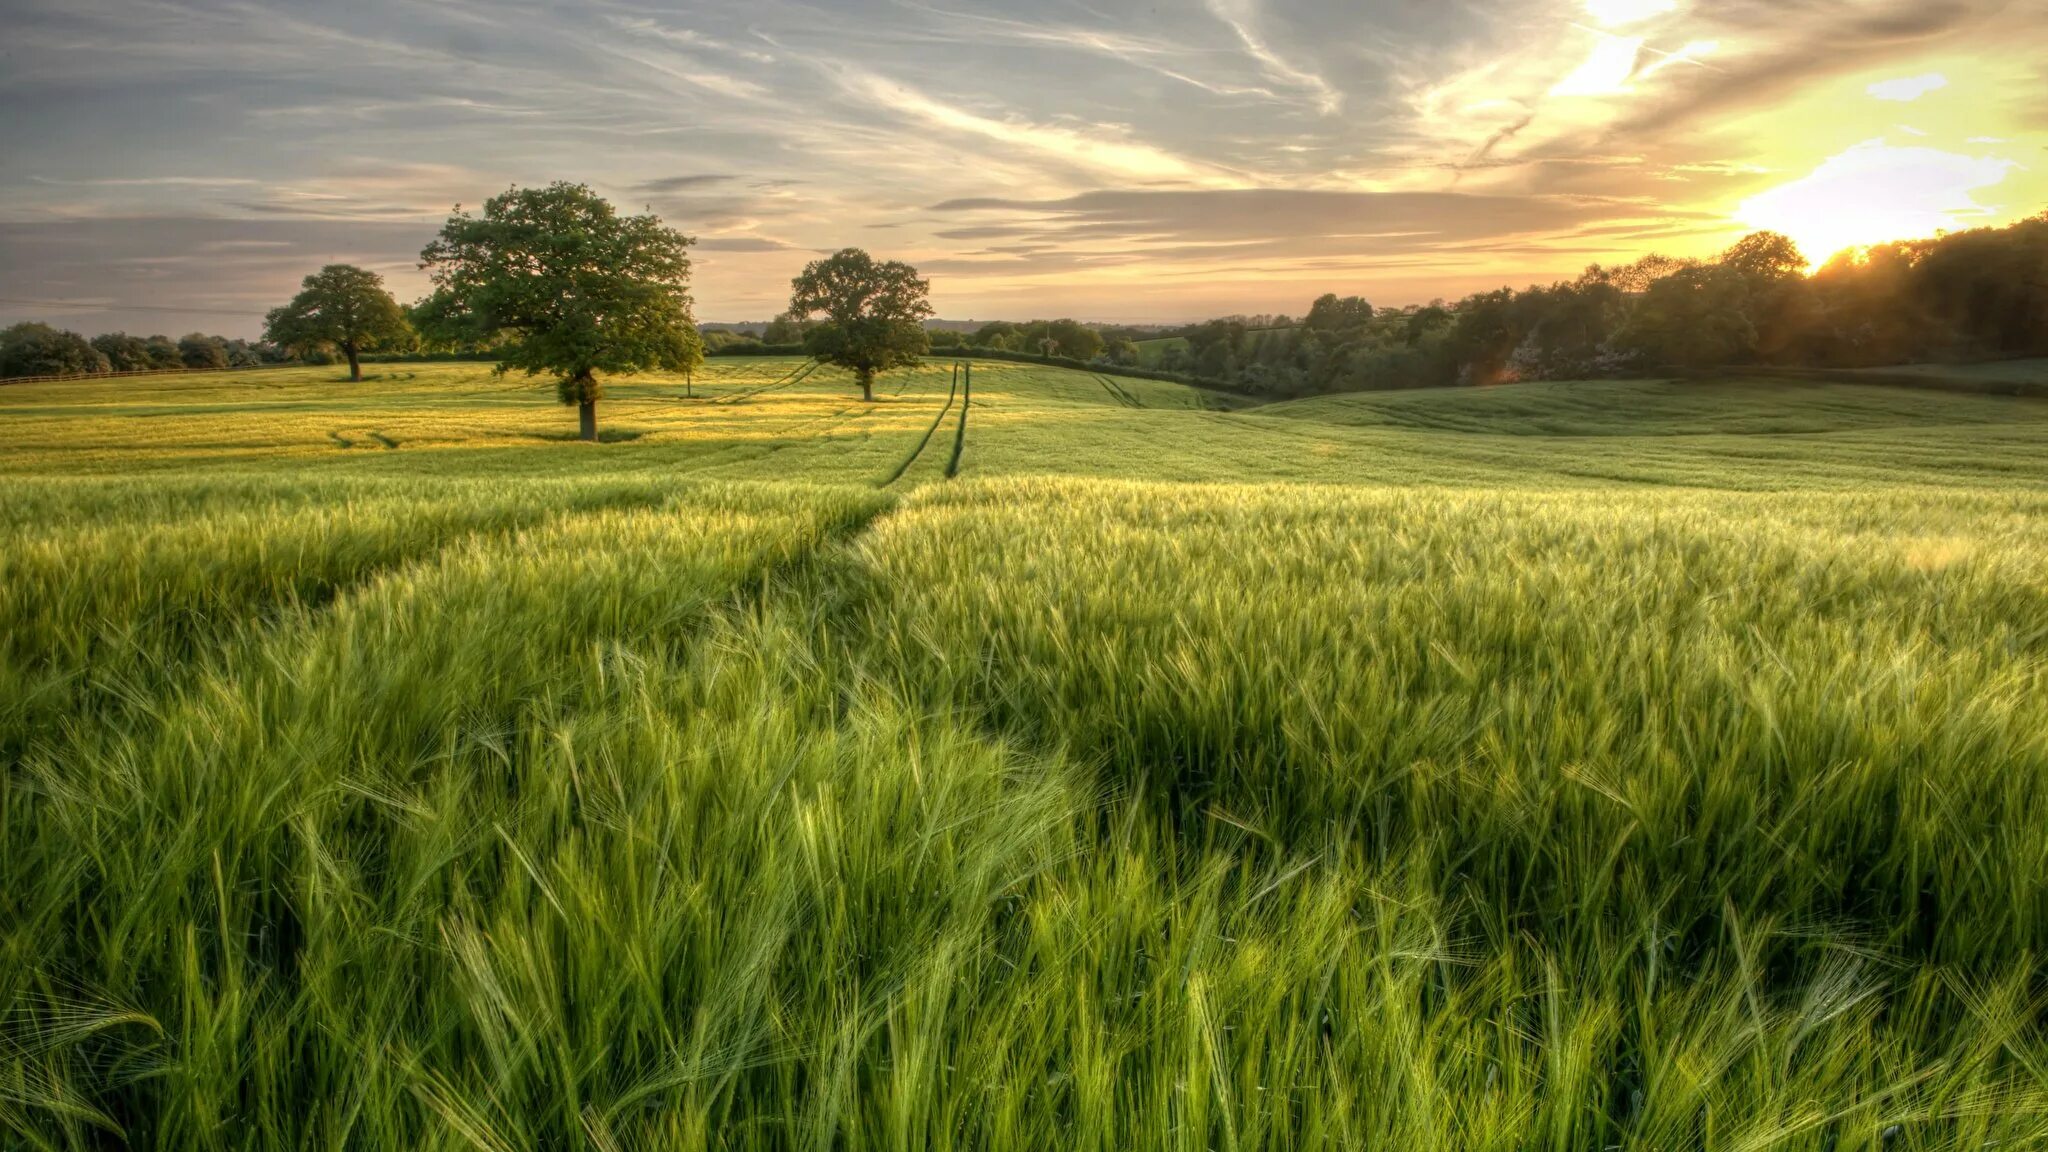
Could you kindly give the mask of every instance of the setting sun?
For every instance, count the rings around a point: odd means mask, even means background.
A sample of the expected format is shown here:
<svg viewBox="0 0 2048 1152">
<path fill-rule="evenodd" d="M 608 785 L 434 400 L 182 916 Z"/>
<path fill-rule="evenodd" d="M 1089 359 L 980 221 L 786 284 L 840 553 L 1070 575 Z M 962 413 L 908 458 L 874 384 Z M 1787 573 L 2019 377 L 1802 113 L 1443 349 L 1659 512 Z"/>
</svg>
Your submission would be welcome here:
<svg viewBox="0 0 2048 1152">
<path fill-rule="evenodd" d="M 1737 220 L 1751 227 L 1780 232 L 1792 238 L 1815 268 L 1843 249 L 1895 240 L 1918 238 L 1988 223 L 1991 213 L 1973 194 L 2001 183 L 2015 166 L 2012 161 L 1953 153 L 1925 147 L 1895 147 L 1873 139 L 1826 160 L 1808 176 L 1749 198 L 1736 211 Z"/>
<path fill-rule="evenodd" d="M 2048 0 L 1196 0 L 1154 5 L 1063 0 L 5 0 L 0 235 L 0 1131 L 33 1149 L 1164 1152 L 1580 1152 L 1951 1152 L 2048 1148 Z"/>
</svg>

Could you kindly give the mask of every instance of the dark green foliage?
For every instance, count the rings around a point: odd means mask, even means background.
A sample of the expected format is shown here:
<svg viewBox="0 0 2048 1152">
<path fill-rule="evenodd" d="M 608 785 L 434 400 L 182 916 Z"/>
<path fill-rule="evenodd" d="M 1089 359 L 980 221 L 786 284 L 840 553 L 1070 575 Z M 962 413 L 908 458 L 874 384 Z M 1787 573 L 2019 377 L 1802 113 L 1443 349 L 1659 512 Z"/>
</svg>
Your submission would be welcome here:
<svg viewBox="0 0 2048 1152">
<path fill-rule="evenodd" d="M 704 354 L 708 355 L 719 354 L 731 354 L 734 349 L 760 347 L 764 342 L 749 333 L 718 329 L 700 331 Z"/>
<path fill-rule="evenodd" d="M 1739 272 L 1723 265 L 1687 269 L 1655 282 L 1636 305 L 1626 325 L 1616 335 L 1617 343 L 1651 367 L 1717 367 L 1748 358 L 1756 347 L 1757 331 L 1750 317 L 1751 293 L 1747 279 Z"/>
<path fill-rule="evenodd" d="M 1325 294 L 1314 302 L 1302 326 L 1316 333 L 1343 333 L 1356 331 L 1364 326 L 1374 315 L 1373 305 L 1358 296 L 1340 298 L 1334 294 Z"/>
<path fill-rule="evenodd" d="M 910 265 L 898 261 L 878 262 L 863 250 L 850 248 L 808 265 L 794 281 L 789 315 L 802 319 L 821 313 L 826 318 L 805 332 L 805 349 L 818 360 L 854 371 L 865 400 L 872 400 L 873 376 L 880 371 L 914 365 L 931 344 L 922 322 L 932 315 L 928 284 Z"/>
<path fill-rule="evenodd" d="M 194 332 L 180 339 L 177 345 L 182 366 L 187 368 L 210 370 L 230 367 L 230 360 L 227 341 L 220 337 Z"/>
<path fill-rule="evenodd" d="M 303 279 L 302 290 L 292 301 L 266 314 L 265 338 L 287 349 L 300 352 L 319 346 L 333 346 L 348 360 L 352 380 L 361 381 L 360 354 L 380 348 L 406 345 L 412 336 L 405 312 L 384 287 L 381 275 L 352 265 L 332 264 Z"/>
<path fill-rule="evenodd" d="M 154 362 L 150 343 L 142 338 L 116 332 L 93 337 L 90 344 L 108 359 L 112 371 L 123 372 L 148 370 L 159 366 Z"/>
<path fill-rule="evenodd" d="M 762 337 L 763 344 L 788 345 L 798 345 L 803 342 L 804 334 L 812 324 L 807 319 L 785 312 L 776 316 L 767 326 Z"/>
<path fill-rule="evenodd" d="M 975 347 L 1006 351 L 1026 352 L 1086 362 L 1097 356 L 1105 344 L 1100 332 L 1071 319 L 1035 320 L 1024 323 L 994 322 L 982 326 L 965 339 Z"/>
<path fill-rule="evenodd" d="M 146 341 L 150 367 L 160 369 L 175 369 L 183 366 L 183 357 L 179 344 L 165 335 L 151 335 Z"/>
<path fill-rule="evenodd" d="M 0 377 L 95 374 L 110 371 L 110 359 L 78 333 L 61 330 L 40 322 L 22 322 L 0 331 Z"/>
<path fill-rule="evenodd" d="M 431 271 L 436 290 L 413 313 L 440 340 L 483 342 L 505 337 L 498 368 L 555 376 L 561 402 L 579 406 L 582 439 L 596 441 L 596 403 L 603 395 L 598 373 L 621 374 L 650 369 L 681 371 L 702 362 L 702 342 L 690 313 L 688 239 L 652 215 L 623 217 L 587 186 L 559 182 L 542 189 L 513 189 L 487 201 L 480 217 L 457 211 L 421 256 L 422 267 Z"/>
<path fill-rule="evenodd" d="M 1591 266 L 1575 281 L 1478 293 L 1456 304 L 1375 312 L 1363 300 L 1326 295 L 1314 303 L 1299 333 L 1272 339 L 1241 317 L 1178 330 L 1188 349 L 1159 363 L 1257 394 L 1287 397 L 1326 392 L 1609 377 L 1745 365 L 1811 368 L 1861 368 L 1931 360 L 2005 358 L 2048 354 L 2048 215 L 2007 227 L 1881 245 L 1840 255 L 1810 278 L 1805 257 L 1787 237 L 1766 231 L 1746 236 L 1710 263 L 1651 254 L 1621 267 Z"/>
</svg>

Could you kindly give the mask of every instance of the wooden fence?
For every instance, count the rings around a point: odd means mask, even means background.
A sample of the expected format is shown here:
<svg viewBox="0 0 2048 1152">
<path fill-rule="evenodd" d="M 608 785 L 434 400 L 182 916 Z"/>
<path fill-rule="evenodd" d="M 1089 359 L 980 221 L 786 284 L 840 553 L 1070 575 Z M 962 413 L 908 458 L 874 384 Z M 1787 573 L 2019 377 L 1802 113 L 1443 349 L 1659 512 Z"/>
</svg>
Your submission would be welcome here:
<svg viewBox="0 0 2048 1152">
<path fill-rule="evenodd" d="M 221 369 L 211 368 L 172 368 L 38 376 L 0 377 L 0 385 L 66 381 L 84 381 L 181 374 L 256 371 L 265 369 L 303 366 L 296 364 L 264 364 Z"/>
</svg>

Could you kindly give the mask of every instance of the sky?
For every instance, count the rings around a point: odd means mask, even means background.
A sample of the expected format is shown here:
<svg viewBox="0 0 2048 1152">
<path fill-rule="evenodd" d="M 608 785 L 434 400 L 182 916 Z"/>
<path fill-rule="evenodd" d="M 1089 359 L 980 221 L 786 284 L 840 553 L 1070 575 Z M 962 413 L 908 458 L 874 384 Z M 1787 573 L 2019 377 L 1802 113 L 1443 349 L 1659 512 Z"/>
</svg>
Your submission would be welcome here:
<svg viewBox="0 0 2048 1152">
<path fill-rule="evenodd" d="M 1173 322 L 1234 313 L 1295 313 L 1328 290 L 1392 306 L 1553 280 L 1648 252 L 1707 256 L 1756 227 L 1788 232 L 1816 262 L 1838 248 L 2022 219 L 2048 209 L 2048 0 L 904 0 L 695 0 L 673 3 L 458 0 L 0 0 L 0 322 L 37 318 L 80 330 L 257 335 L 262 316 L 324 262 L 349 261 L 380 271 L 401 301 L 425 291 L 416 256 L 449 212 L 511 187 L 572 179 L 697 237 L 692 290 L 701 321 L 765 320 L 786 305 L 790 278 L 817 255 L 850 245 L 917 265 L 941 317 Z"/>
</svg>

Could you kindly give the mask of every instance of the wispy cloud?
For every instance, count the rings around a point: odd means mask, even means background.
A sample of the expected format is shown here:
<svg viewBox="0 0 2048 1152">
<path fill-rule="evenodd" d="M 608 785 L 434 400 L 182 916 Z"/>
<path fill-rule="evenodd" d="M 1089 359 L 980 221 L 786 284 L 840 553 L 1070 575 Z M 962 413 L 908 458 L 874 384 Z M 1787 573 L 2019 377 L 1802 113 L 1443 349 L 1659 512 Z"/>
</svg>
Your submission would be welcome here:
<svg viewBox="0 0 2048 1152">
<path fill-rule="evenodd" d="M 1321 76 L 1289 61 L 1271 47 L 1256 26 L 1252 0 L 1207 0 L 1210 11 L 1233 31 L 1245 49 L 1267 75 L 1280 84 L 1304 91 L 1312 97 L 1318 110 L 1326 115 L 1335 115 L 1343 106 L 1343 95 Z"/>
<path fill-rule="evenodd" d="M 25 297 L 251 307 L 250 332 L 265 302 L 326 259 L 362 260 L 412 291 L 416 251 L 448 209 L 520 184 L 577 179 L 700 237 L 695 293 L 709 317 L 770 315 L 807 253 L 860 242 L 931 271 L 943 310 L 963 316 L 1031 306 L 1130 318 L 1292 307 L 1327 286 L 1392 298 L 1539 277 L 1655 245 L 1709 251 L 1745 225 L 1737 209 L 1850 196 L 1875 181 L 1910 188 L 1911 171 L 1862 171 L 1858 142 L 1878 136 L 1937 154 L 1907 160 L 1954 178 L 1887 222 L 1995 220 L 2048 202 L 2048 73 L 2024 52 L 2048 21 L 2048 0 L 1489 0 L 1363 6 L 1338 0 L 1219 0 L 1147 7 L 1061 0 L 624 0 L 508 5 L 485 0 L 13 0 L 0 123 L 0 265 Z M 1886 94 L 1917 95 L 1910 140 Z"/>
<path fill-rule="evenodd" d="M 1869 85 L 1866 90 L 1869 95 L 1880 100 L 1896 102 L 1912 102 L 1931 92 L 1947 87 L 1948 79 L 1940 73 L 1927 73 L 1921 75 L 1884 81 Z"/>
<path fill-rule="evenodd" d="M 1231 186 L 1241 179 L 1219 167 L 1183 157 L 1135 139 L 1109 125 L 1042 124 L 991 117 L 949 104 L 871 73 L 849 72 L 844 80 L 850 93 L 930 127 L 977 137 L 1040 154 L 1061 163 L 1089 169 L 1106 176 L 1148 184 L 1173 183 Z"/>
</svg>

